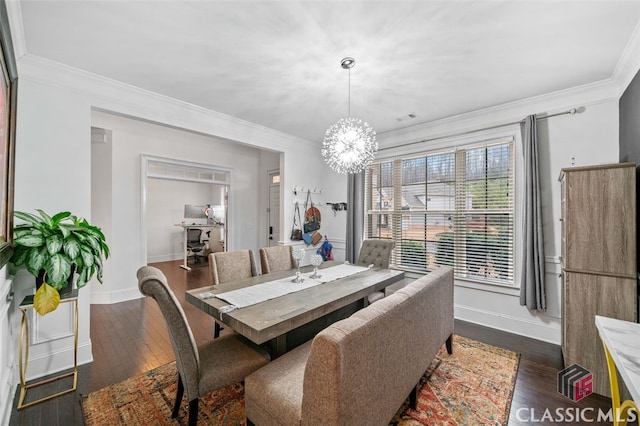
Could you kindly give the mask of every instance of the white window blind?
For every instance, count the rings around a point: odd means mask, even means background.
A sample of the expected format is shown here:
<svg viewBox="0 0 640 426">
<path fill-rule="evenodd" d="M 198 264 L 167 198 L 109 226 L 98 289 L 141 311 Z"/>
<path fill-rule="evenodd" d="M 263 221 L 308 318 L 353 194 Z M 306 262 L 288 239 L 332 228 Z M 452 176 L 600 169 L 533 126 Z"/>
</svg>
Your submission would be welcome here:
<svg viewBox="0 0 640 426">
<path fill-rule="evenodd" d="M 456 277 L 486 282 L 494 282 L 511 285 L 514 281 L 514 216 L 515 212 L 514 175 L 514 140 L 510 138 L 475 145 L 372 164 L 367 171 L 365 198 L 367 211 L 366 228 L 367 238 L 391 239 L 396 242 L 391 264 L 398 269 L 429 271 L 440 265 L 448 265 L 454 267 Z"/>
</svg>

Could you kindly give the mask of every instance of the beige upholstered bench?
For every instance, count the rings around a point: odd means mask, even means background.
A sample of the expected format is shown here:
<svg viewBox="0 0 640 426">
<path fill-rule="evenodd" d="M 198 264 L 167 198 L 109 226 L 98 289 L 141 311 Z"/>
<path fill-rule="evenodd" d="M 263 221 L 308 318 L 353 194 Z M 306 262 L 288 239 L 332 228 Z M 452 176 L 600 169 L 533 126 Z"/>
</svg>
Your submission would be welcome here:
<svg viewBox="0 0 640 426">
<path fill-rule="evenodd" d="M 245 397 L 247 421 L 256 425 L 387 425 L 409 395 L 414 405 L 418 383 L 442 345 L 446 343 L 450 354 L 454 326 L 453 307 L 453 270 L 443 266 L 387 297 L 355 313 L 351 317 L 335 323 L 318 334 L 313 340 L 280 357 L 248 376 L 245 381 Z"/>
</svg>

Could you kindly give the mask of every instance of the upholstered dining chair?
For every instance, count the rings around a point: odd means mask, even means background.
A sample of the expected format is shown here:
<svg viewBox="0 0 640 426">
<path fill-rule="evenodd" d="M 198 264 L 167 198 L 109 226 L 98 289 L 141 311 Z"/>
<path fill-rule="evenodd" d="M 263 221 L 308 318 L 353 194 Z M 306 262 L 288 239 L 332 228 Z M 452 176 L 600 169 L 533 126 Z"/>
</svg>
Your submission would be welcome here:
<svg viewBox="0 0 640 426">
<path fill-rule="evenodd" d="M 253 253 L 250 249 L 224 252 L 215 252 L 209 254 L 209 266 L 212 278 L 212 284 L 214 285 L 248 278 L 259 275 Z M 219 322 L 215 321 L 214 338 L 219 337 L 222 328 Z"/>
<path fill-rule="evenodd" d="M 196 425 L 198 413 L 198 399 L 207 393 L 244 380 L 246 376 L 270 362 L 270 356 L 264 348 L 256 345 L 237 334 L 228 335 L 211 341 L 199 347 L 196 344 L 192 332 L 182 308 L 168 284 L 165 276 L 158 268 L 143 266 L 137 272 L 139 290 L 143 294 L 156 300 L 166 322 L 176 359 L 176 365 L 178 372 L 178 388 L 171 418 L 177 417 L 185 389 L 189 406 L 189 425 Z"/>
<path fill-rule="evenodd" d="M 265 274 L 292 269 L 296 267 L 296 263 L 292 255 L 292 245 L 284 245 L 282 246 L 277 246 L 260 248 L 259 251 L 262 274 Z"/>
<path fill-rule="evenodd" d="M 374 267 L 385 268 L 389 268 L 391 256 L 394 245 L 394 241 L 379 239 L 368 239 L 363 241 L 356 264 L 364 266 L 374 265 Z M 372 303 L 385 297 L 385 291 L 378 291 L 368 295 L 368 302 Z"/>
</svg>

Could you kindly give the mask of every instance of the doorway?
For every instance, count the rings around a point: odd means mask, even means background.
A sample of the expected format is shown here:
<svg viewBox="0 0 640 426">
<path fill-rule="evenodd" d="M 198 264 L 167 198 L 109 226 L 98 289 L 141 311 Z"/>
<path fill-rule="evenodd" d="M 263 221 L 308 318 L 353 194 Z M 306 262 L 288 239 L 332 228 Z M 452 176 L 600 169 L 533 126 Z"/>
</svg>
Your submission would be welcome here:
<svg viewBox="0 0 640 426">
<path fill-rule="evenodd" d="M 270 170 L 268 173 L 268 201 L 267 216 L 268 246 L 277 246 L 281 238 L 280 233 L 280 170 Z"/>
<path fill-rule="evenodd" d="M 206 242 L 208 251 L 226 251 L 229 229 L 229 214 L 230 170 L 209 165 L 151 156 L 142 154 L 142 189 L 141 228 L 144 256 L 147 263 L 158 262 L 186 258 L 187 253 L 185 239 L 186 225 L 202 225 L 202 242 Z M 198 209 L 198 216 L 191 213 L 193 209 Z"/>
</svg>

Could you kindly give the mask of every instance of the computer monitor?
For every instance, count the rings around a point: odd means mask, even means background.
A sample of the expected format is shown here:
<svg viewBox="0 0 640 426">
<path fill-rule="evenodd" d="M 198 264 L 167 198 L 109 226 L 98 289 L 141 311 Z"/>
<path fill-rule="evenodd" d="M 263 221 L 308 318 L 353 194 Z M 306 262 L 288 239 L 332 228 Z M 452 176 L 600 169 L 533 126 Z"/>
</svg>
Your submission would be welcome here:
<svg viewBox="0 0 640 426">
<path fill-rule="evenodd" d="M 205 214 L 205 210 L 207 207 L 207 205 L 199 205 L 185 204 L 184 209 L 184 219 L 207 219 L 207 215 Z"/>
</svg>

